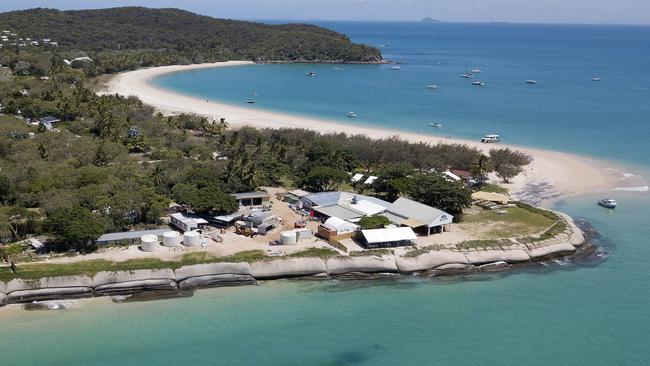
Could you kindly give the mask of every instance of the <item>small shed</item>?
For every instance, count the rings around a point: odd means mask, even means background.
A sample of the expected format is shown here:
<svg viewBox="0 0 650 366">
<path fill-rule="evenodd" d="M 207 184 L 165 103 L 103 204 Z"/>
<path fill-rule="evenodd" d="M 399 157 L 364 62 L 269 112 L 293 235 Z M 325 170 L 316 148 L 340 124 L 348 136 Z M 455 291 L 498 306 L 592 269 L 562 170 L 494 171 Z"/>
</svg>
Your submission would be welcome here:
<svg viewBox="0 0 650 366">
<path fill-rule="evenodd" d="M 203 227 L 208 224 L 208 221 L 202 218 L 192 215 L 178 212 L 170 215 L 171 220 L 171 224 L 175 227 L 184 232 L 195 230 Z"/>
<path fill-rule="evenodd" d="M 238 202 L 239 207 L 266 207 L 270 206 L 271 195 L 269 193 L 261 191 L 255 192 L 248 192 L 238 193 L 232 194 Z"/>
<path fill-rule="evenodd" d="M 413 241 L 417 238 L 411 227 L 397 227 L 395 228 L 387 228 L 367 230 L 362 230 L 361 243 L 367 248 L 389 248 L 401 246 L 409 246 L 413 245 Z"/>
</svg>

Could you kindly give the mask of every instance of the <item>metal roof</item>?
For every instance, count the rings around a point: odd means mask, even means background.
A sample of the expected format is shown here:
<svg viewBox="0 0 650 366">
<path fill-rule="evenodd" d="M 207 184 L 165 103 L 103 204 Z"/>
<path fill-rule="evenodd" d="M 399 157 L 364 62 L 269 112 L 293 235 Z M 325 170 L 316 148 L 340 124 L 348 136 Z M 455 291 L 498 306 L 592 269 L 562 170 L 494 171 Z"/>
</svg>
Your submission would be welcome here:
<svg viewBox="0 0 650 366">
<path fill-rule="evenodd" d="M 247 192 L 231 194 L 237 199 L 244 199 L 263 198 L 270 198 L 270 194 L 266 193 L 268 192 L 258 191 L 260 192 Z"/>
<path fill-rule="evenodd" d="M 313 203 L 314 206 L 328 206 L 338 204 L 350 204 L 354 197 L 356 197 L 358 201 L 365 200 L 384 207 L 387 207 L 391 205 L 389 202 L 373 197 L 348 192 L 336 191 L 332 191 L 328 192 L 322 192 L 311 194 L 305 198 Z"/>
<path fill-rule="evenodd" d="M 103 235 L 97 239 L 97 242 L 117 241 L 119 240 L 136 239 L 140 238 L 144 235 L 153 235 L 160 236 L 164 233 L 172 230 L 168 229 L 157 229 L 155 230 L 133 231 L 124 232 L 108 233 Z"/>
<path fill-rule="evenodd" d="M 300 198 L 303 197 L 310 195 L 312 193 L 307 191 L 299 189 L 296 189 L 288 192 L 287 193 L 295 196 Z"/>
<path fill-rule="evenodd" d="M 366 230 L 362 230 L 362 233 L 365 239 L 368 243 L 377 243 L 392 242 L 410 240 L 416 240 L 416 235 L 410 227 L 399 227 L 397 228 L 389 228 Z"/>
<path fill-rule="evenodd" d="M 320 206 L 312 208 L 315 211 L 325 215 L 329 217 L 337 217 L 346 220 L 363 217 L 365 215 L 361 212 L 356 211 L 346 207 L 336 204 L 335 205 L 325 206 Z"/>
<path fill-rule="evenodd" d="M 394 215 L 400 216 L 404 218 L 403 224 L 406 219 L 414 219 L 426 225 L 430 225 L 440 217 L 440 216 L 445 215 L 452 218 L 453 216 L 433 207 L 402 197 L 399 197 L 388 209 L 388 212 Z"/>
</svg>

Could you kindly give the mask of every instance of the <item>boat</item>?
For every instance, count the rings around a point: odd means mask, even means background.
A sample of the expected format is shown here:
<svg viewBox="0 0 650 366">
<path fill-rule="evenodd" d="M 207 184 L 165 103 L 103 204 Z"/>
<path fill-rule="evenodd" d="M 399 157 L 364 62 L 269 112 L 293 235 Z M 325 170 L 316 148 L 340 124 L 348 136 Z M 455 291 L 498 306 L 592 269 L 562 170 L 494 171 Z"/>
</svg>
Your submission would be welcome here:
<svg viewBox="0 0 650 366">
<path fill-rule="evenodd" d="M 490 143 L 499 142 L 500 140 L 500 136 L 495 134 L 487 134 L 489 135 L 485 135 L 481 140 L 482 143 Z"/>
<path fill-rule="evenodd" d="M 401 67 L 398 65 L 393 65 L 395 66 L 391 66 L 390 69 L 391 70 L 401 70 Z"/>
<path fill-rule="evenodd" d="M 469 73 L 464 73 L 460 75 L 460 77 L 470 79 L 474 77 L 473 74 Z"/>
<path fill-rule="evenodd" d="M 471 73 L 480 73 L 483 71 L 479 70 L 481 69 L 477 67 L 473 69 L 472 68 Z"/>
<path fill-rule="evenodd" d="M 479 86 L 483 86 L 486 84 L 482 81 L 475 81 L 471 83 L 473 84 L 471 85 Z"/>
<path fill-rule="evenodd" d="M 442 127 L 442 124 L 440 123 L 430 123 L 430 126 L 433 127 L 438 128 Z"/>
<path fill-rule="evenodd" d="M 594 76 L 593 78 L 592 76 L 592 81 L 601 81 L 601 77 L 598 77 Z"/>
<path fill-rule="evenodd" d="M 247 98 L 246 103 L 251 104 L 253 104 L 257 101 L 254 99 L 248 99 Z"/>
<path fill-rule="evenodd" d="M 429 84 L 428 86 L 427 84 L 427 89 L 436 89 L 438 88 L 436 84 Z"/>
<path fill-rule="evenodd" d="M 526 80 L 527 85 L 528 84 L 533 84 L 531 85 L 537 84 L 537 81 L 536 80 L 528 79 L 530 80 Z"/>
<path fill-rule="evenodd" d="M 348 118 L 356 118 L 357 116 L 358 115 L 354 112 L 347 112 L 346 115 Z"/>
<path fill-rule="evenodd" d="M 313 77 L 317 75 L 316 72 L 312 71 L 309 71 L 306 75 L 306 76 Z"/>
<path fill-rule="evenodd" d="M 610 199 L 609 198 L 605 199 L 601 199 L 597 202 L 600 206 L 611 209 L 615 209 L 617 207 L 617 203 L 614 199 Z"/>
</svg>

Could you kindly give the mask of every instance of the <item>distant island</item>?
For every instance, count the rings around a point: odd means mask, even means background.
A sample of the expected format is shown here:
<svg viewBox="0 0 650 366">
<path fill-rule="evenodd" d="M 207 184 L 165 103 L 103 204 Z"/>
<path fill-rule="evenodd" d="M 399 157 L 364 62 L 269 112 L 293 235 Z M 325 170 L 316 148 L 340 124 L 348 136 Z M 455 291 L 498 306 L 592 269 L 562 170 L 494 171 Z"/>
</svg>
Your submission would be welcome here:
<svg viewBox="0 0 650 366">
<path fill-rule="evenodd" d="M 442 21 L 435 19 L 434 19 L 430 17 L 426 17 L 421 20 L 420 21 L 420 22 L 427 23 L 438 23 L 442 22 Z"/>
</svg>

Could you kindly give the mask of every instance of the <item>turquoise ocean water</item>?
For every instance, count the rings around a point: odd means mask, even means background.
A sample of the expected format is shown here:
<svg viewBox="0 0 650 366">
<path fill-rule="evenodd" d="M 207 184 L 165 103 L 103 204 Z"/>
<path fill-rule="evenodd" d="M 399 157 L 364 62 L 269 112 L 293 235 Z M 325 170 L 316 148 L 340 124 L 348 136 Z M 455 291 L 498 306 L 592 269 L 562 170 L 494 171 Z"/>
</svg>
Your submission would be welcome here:
<svg viewBox="0 0 650 366">
<path fill-rule="evenodd" d="M 615 212 L 595 207 L 595 197 L 586 196 L 559 203 L 556 208 L 588 220 L 603 236 L 599 243 L 610 253 L 607 260 L 597 265 L 558 265 L 546 270 L 519 271 L 502 275 L 438 281 L 403 278 L 381 282 L 316 282 L 276 281 L 253 287 L 202 290 L 191 298 L 132 304 L 96 304 L 59 312 L 0 312 L 0 365 L 397 365 L 645 365 L 650 363 L 650 274 L 647 263 L 650 256 L 650 200 L 648 192 L 610 192 L 621 204 Z M 381 23 L 323 23 L 349 35 L 353 40 L 373 44 L 392 43 L 382 51 L 387 58 L 402 61 L 402 71 L 388 71 L 385 66 L 344 66 L 338 71 L 331 65 L 267 65 L 176 74 L 157 81 L 161 85 L 208 98 L 241 104 L 254 89 L 258 95 L 255 107 L 334 118 L 354 109 L 360 116 L 358 122 L 425 132 L 429 121 L 443 122 L 441 134 L 471 138 L 493 131 L 516 143 L 584 154 L 621 162 L 621 171 L 650 176 L 649 86 L 650 28 L 636 27 Z M 466 65 L 483 69 L 481 77 L 487 84 L 481 89 L 458 77 Z M 434 81 L 440 88 L 431 94 L 424 86 Z M 523 81 L 536 78 L 539 84 L 529 89 Z M 303 77 L 311 68 L 320 74 L 314 78 Z M 591 82 L 592 73 L 603 77 L 600 83 Z"/>
</svg>

